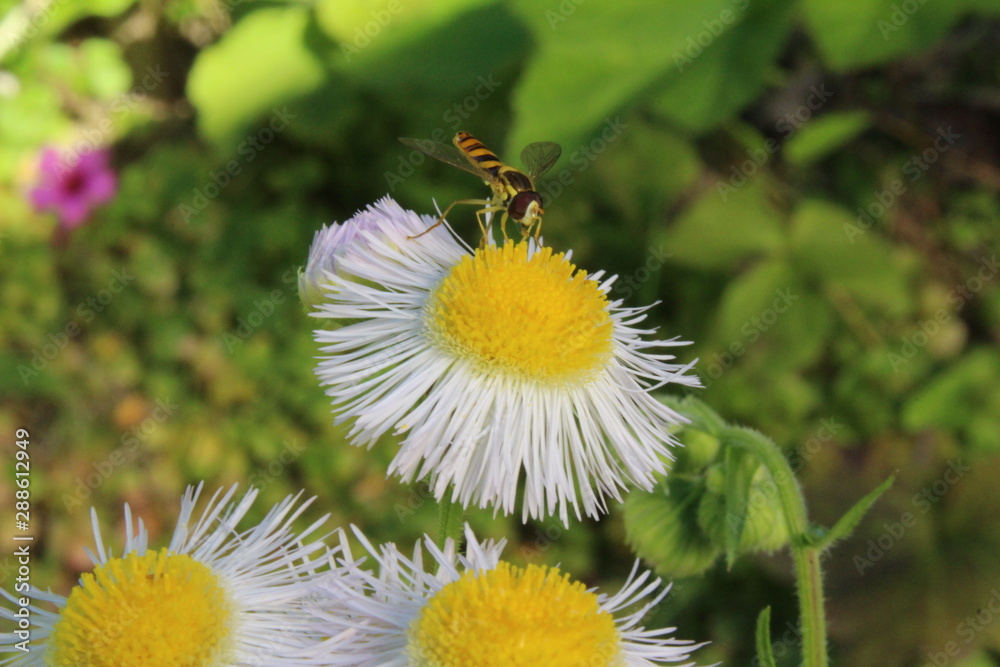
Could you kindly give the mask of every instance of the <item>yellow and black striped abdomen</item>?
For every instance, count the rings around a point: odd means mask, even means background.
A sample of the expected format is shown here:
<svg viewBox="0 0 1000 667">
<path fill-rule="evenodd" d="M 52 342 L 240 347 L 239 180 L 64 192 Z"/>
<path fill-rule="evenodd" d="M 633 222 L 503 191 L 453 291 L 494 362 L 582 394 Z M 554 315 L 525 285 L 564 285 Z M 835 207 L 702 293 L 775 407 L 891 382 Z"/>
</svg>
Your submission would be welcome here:
<svg viewBox="0 0 1000 667">
<path fill-rule="evenodd" d="M 455 145 L 474 166 L 489 173 L 493 178 L 497 178 L 499 170 L 504 164 L 488 148 L 472 135 L 466 132 L 458 132 L 453 141 Z"/>
</svg>

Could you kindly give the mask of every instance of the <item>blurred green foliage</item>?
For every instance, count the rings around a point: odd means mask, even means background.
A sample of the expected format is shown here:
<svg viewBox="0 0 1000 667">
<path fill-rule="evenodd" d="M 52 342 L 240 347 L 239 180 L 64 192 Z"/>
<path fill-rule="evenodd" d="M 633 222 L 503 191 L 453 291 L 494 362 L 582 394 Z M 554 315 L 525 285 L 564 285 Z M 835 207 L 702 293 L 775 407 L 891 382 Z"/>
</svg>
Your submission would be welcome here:
<svg viewBox="0 0 1000 667">
<path fill-rule="evenodd" d="M 650 317 L 662 336 L 695 341 L 679 358 L 699 361 L 700 398 L 727 418 L 767 432 L 798 463 L 815 520 L 827 525 L 894 471 L 898 481 L 850 539 L 832 550 L 828 588 L 834 661 L 848 665 L 1000 664 L 1000 622 L 986 620 L 1000 552 L 1000 495 L 991 475 L 1000 467 L 1000 297 L 995 254 L 1000 244 L 1000 3 L 995 0 L 767 0 L 655 1 L 318 0 L 310 2 L 76 0 L 28 3 L 0 0 L 0 444 L 9 460 L 15 428 L 30 430 L 40 554 L 35 582 L 63 592 L 87 563 L 81 548 L 90 541 L 85 509 L 94 504 L 110 530 L 120 530 L 121 503 L 128 500 L 157 537 L 170 530 L 184 482 L 254 483 L 268 502 L 305 487 L 336 525 L 360 524 L 373 539 L 410 543 L 437 523 L 427 492 L 384 478 L 393 444 L 348 448 L 311 370 L 317 352 L 293 282 L 314 231 L 387 193 L 420 212 L 486 191 L 472 178 L 406 149 L 396 136 L 428 137 L 447 142 L 457 129 L 470 130 L 511 161 L 530 140 L 559 141 L 565 153 L 540 189 L 546 199 L 545 239 L 586 268 L 621 274 L 611 295 L 633 306 L 660 300 Z M 653 620 L 680 626 L 678 636 L 712 640 L 700 663 L 750 664 L 757 611 L 770 604 L 779 665 L 795 665 L 794 613 L 788 563 L 781 554 L 757 556 L 680 581 Z M 623 580 L 632 562 L 619 516 L 564 528 L 472 513 L 481 532 L 511 538 L 510 557 L 561 565 L 586 581 Z M 121 182 L 118 197 L 70 235 L 26 203 L 40 150 L 49 144 L 74 152 L 110 144 Z M 456 230 L 475 243 L 472 212 L 452 216 Z M 0 477 L 4 506 L 11 506 L 12 476 Z"/>
</svg>

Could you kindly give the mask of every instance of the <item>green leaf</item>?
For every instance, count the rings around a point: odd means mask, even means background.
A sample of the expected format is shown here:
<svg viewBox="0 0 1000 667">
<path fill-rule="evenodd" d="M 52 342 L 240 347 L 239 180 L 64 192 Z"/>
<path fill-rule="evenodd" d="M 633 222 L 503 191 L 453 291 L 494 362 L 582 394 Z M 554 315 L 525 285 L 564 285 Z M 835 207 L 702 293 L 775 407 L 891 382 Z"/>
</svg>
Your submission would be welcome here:
<svg viewBox="0 0 1000 667">
<path fill-rule="evenodd" d="M 803 368 L 813 362 L 822 354 L 828 343 L 828 336 L 834 322 L 834 315 L 827 299 L 821 296 L 782 259 L 764 260 L 731 282 L 721 298 L 711 338 L 705 343 L 717 351 L 711 358 L 717 362 L 709 365 L 710 378 L 715 379 L 725 368 L 720 367 L 718 359 L 734 361 L 746 357 L 746 361 L 766 355 L 772 371 Z"/>
<path fill-rule="evenodd" d="M 966 423 L 975 411 L 986 407 L 977 400 L 990 393 L 991 388 L 996 385 L 996 379 L 1000 373 L 1000 357 L 994 349 L 980 348 L 968 353 L 933 378 L 908 402 L 903 411 L 903 423 L 910 431 L 934 427 L 956 430 Z"/>
<path fill-rule="evenodd" d="M 854 530 L 864 516 L 879 498 L 891 487 L 895 480 L 895 474 L 886 479 L 882 484 L 859 501 L 841 517 L 816 546 L 821 550 L 825 550 L 831 547 L 835 542 L 847 538 Z"/>
<path fill-rule="evenodd" d="M 959 4 L 964 5 L 964 11 L 974 11 L 989 14 L 1000 14 L 1000 0 L 965 0 Z"/>
<path fill-rule="evenodd" d="M 799 279 L 782 259 L 772 259 L 760 262 L 731 281 L 720 299 L 711 341 L 722 347 L 727 347 L 731 341 L 740 341 L 747 345 L 756 343 L 760 335 L 776 324 L 776 320 L 770 320 L 765 324 L 760 318 L 763 311 L 777 307 L 783 309 L 778 318 L 798 306 L 803 293 L 797 284 Z M 730 350 L 737 357 L 744 352 Z"/>
<path fill-rule="evenodd" d="M 908 270 L 894 258 L 887 243 L 878 235 L 870 231 L 860 231 L 857 219 L 844 209 L 831 203 L 813 199 L 804 201 L 793 215 L 791 239 L 792 261 L 797 271 L 818 281 L 822 284 L 846 289 L 858 301 L 879 309 L 884 316 L 900 317 L 910 312 L 912 305 L 911 291 L 908 286 Z"/>
<path fill-rule="evenodd" d="M 805 378 L 802 371 L 783 367 L 777 372 L 776 367 L 784 365 L 779 347 L 771 344 L 766 354 L 754 348 L 753 353 L 746 353 L 738 366 L 728 371 L 717 364 L 709 366 L 709 378 L 719 378 L 712 386 L 712 393 L 716 395 L 727 411 L 740 414 L 763 414 L 772 424 L 771 429 L 782 433 L 785 437 L 798 432 L 795 426 L 824 404 L 828 399 L 814 381 Z M 759 391 L 762 386 L 768 387 L 766 392 Z"/>
<path fill-rule="evenodd" d="M 686 41 L 684 48 L 674 53 L 674 65 L 658 84 L 652 107 L 689 131 L 701 133 L 729 118 L 757 97 L 766 84 L 766 78 L 785 43 L 786 36 L 792 25 L 793 2 L 780 1 L 748 3 L 744 0 L 733 2 L 730 11 L 737 16 L 735 23 L 725 25 L 718 37 L 703 47 L 697 39 L 713 33 L 709 29 L 722 20 L 719 16 Z"/>
<path fill-rule="evenodd" d="M 522 22 L 503 6 L 463 0 L 427 5 L 426 11 L 402 11 L 387 22 L 370 40 L 370 45 L 353 52 L 349 50 L 354 44 L 363 44 L 355 34 L 340 45 L 341 55 L 332 61 L 337 70 L 351 77 L 360 87 L 376 90 L 392 101 L 405 100 L 409 106 L 426 98 L 439 122 L 444 119 L 449 127 L 448 141 L 456 129 L 475 129 L 458 126 L 495 94 L 499 93 L 498 100 L 508 97 L 513 80 L 506 73 L 523 59 L 531 45 L 531 35 Z M 363 18 L 350 27 L 356 32 L 360 27 L 377 25 L 369 14 L 367 24 Z M 483 48 L 483 35 L 488 35 L 491 43 L 502 44 L 502 48 Z M 333 15 L 340 17 L 342 2 L 336 0 Z M 517 155 L 524 146 L 518 146 L 511 155 Z"/>
<path fill-rule="evenodd" d="M 954 663 L 956 667 L 996 667 L 996 661 L 991 655 L 989 651 L 983 650 L 979 650 L 970 655 L 961 657 Z"/>
<path fill-rule="evenodd" d="M 369 121 L 373 105 L 382 104 L 385 112 L 405 117 L 405 125 L 394 129 L 395 134 L 425 138 L 449 144 L 456 130 L 470 130 L 503 158 L 515 163 L 523 145 L 510 155 L 503 151 L 502 135 L 495 118 L 503 117 L 502 127 L 507 128 L 508 102 L 516 79 L 514 74 L 521 66 L 531 45 L 530 31 L 507 7 L 478 0 L 457 0 L 416 7 L 393 0 L 385 6 L 390 18 L 368 2 L 322 2 L 317 9 L 317 32 L 340 42 L 320 49 L 329 68 L 329 79 L 296 104 L 299 113 L 289 131 L 300 142 L 342 152 L 349 137 L 354 152 L 373 150 L 391 167 L 382 177 L 414 166 L 401 160 L 405 148 L 394 141 L 387 145 L 384 129 Z M 486 34 L 504 48 L 482 48 L 482 38 Z M 427 196 L 443 197 L 439 181 Z M 455 176 L 455 182 L 467 183 L 465 177 Z M 357 127 L 367 128 L 360 136 Z"/>
<path fill-rule="evenodd" d="M 117 43 L 107 40 L 93 38 L 84 41 L 80 46 L 80 53 L 87 92 L 100 99 L 110 99 L 127 91 L 132 81 L 132 73 L 123 60 L 123 54 Z"/>
<path fill-rule="evenodd" d="M 962 435 L 967 448 L 988 451 L 1000 450 L 1000 422 L 996 408 L 1000 403 L 1000 390 L 996 380 L 1000 375 L 1000 356 L 993 348 L 979 348 L 969 352 L 929 380 L 923 388 L 909 399 L 903 409 L 902 419 L 905 427 L 914 432 L 930 428 L 938 428 Z M 898 352 L 905 354 L 908 346 L 915 347 L 913 342 L 916 338 L 915 333 L 908 336 Z M 935 331 L 929 327 L 939 325 L 936 320 L 927 320 L 923 332 L 930 337 Z"/>
<path fill-rule="evenodd" d="M 101 16 L 114 16 L 123 12 L 135 2 L 135 0 L 84 0 L 81 2 L 69 3 L 79 5 L 87 14 Z"/>
<path fill-rule="evenodd" d="M 760 324 L 766 327 L 766 322 L 777 313 L 775 323 L 762 332 L 760 352 L 768 352 L 774 370 L 794 370 L 806 368 L 821 358 L 828 350 L 829 338 L 837 318 L 828 300 L 810 290 L 800 290 L 796 287 L 784 297 L 795 299 L 785 313 L 767 311 L 761 314 Z"/>
<path fill-rule="evenodd" d="M 422 3 L 419 8 L 406 6 L 406 0 L 391 0 L 380 7 L 365 0 L 320 0 L 316 4 L 317 23 L 322 30 L 341 44 L 340 51 L 345 60 L 363 59 L 378 51 L 391 49 L 401 42 L 445 24 L 462 12 L 488 4 L 488 0 L 437 0 L 432 3 Z"/>
<path fill-rule="evenodd" d="M 790 164 L 797 166 L 807 166 L 823 158 L 831 152 L 840 148 L 871 126 L 871 119 L 867 111 L 848 111 L 846 112 L 830 112 L 807 123 L 787 141 L 783 148 L 783 155 Z"/>
<path fill-rule="evenodd" d="M 122 13 L 136 1 L 134 0 L 75 0 L 71 2 L 55 2 L 39 6 L 43 10 L 38 13 L 31 12 L 26 15 L 34 29 L 27 31 L 27 41 L 38 40 L 46 36 L 53 36 L 57 35 L 70 25 L 89 16 L 113 17 Z M 0 9 L 0 16 L 11 15 L 15 12 L 22 15 L 29 3 L 22 3 L 20 7 L 11 10 L 10 15 Z"/>
<path fill-rule="evenodd" d="M 705 22 L 719 21 L 721 13 L 734 10 L 731 0 L 707 0 L 703 2 L 671 2 L 666 6 L 658 0 L 623 0 L 612 3 L 566 3 L 543 10 L 538 4 L 529 0 L 516 2 L 517 11 L 534 32 L 539 47 L 520 80 L 513 102 L 516 122 L 507 146 L 516 151 L 531 141 L 549 140 L 558 142 L 571 151 L 612 116 L 623 111 L 653 84 L 669 73 L 679 74 L 674 64 L 674 54 L 681 53 L 688 40 L 706 30 Z"/>
<path fill-rule="evenodd" d="M 843 70 L 880 63 L 928 47 L 947 32 L 960 13 L 959 3 L 912 0 L 844 0 L 838 3 L 825 0 L 803 0 L 802 8 L 807 26 L 821 53 L 832 68 Z"/>
<path fill-rule="evenodd" d="M 630 116 L 626 120 L 627 126 L 612 148 L 600 154 L 582 151 L 578 153 L 568 152 L 547 180 L 554 183 L 562 172 L 579 173 L 590 167 L 590 159 L 593 155 L 594 172 L 599 175 L 603 195 L 607 197 L 629 218 L 648 218 L 648 211 L 658 211 L 674 201 L 698 178 L 702 171 L 697 152 L 691 142 L 662 127 L 662 123 Z"/>
<path fill-rule="evenodd" d="M 262 8 L 253 12 L 238 23 L 216 44 L 201 52 L 192 69 L 188 83 L 188 95 L 199 113 L 199 128 L 206 137 L 218 143 L 232 142 L 245 127 L 270 110 L 277 108 L 316 88 L 324 79 L 324 67 L 306 45 L 306 33 L 310 17 L 308 10 L 298 7 Z"/>
<path fill-rule="evenodd" d="M 770 631 L 770 607 L 765 607 L 760 613 L 757 620 L 755 637 L 756 641 L 756 646 L 757 660 L 760 667 L 776 667 L 771 644 Z"/>
<path fill-rule="evenodd" d="M 750 182 L 725 197 L 713 190 L 706 191 L 702 196 L 659 240 L 673 255 L 671 261 L 699 268 L 730 271 L 737 262 L 755 255 L 773 253 L 783 245 L 783 234 L 778 222 L 779 216 L 768 202 L 764 188 L 755 182 Z"/>
</svg>

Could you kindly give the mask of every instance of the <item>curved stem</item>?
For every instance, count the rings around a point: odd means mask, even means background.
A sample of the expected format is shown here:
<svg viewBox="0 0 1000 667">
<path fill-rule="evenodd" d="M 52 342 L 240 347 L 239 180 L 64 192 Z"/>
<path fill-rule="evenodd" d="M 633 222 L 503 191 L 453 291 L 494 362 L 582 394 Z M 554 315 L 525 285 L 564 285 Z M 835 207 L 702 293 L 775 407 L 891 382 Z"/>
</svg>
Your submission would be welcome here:
<svg viewBox="0 0 1000 667">
<path fill-rule="evenodd" d="M 746 430 L 732 429 L 725 433 L 726 442 L 749 450 L 758 458 L 768 471 L 775 484 L 791 537 L 791 547 L 797 584 L 803 647 L 803 667 L 828 667 L 825 613 L 820 560 L 820 549 L 811 545 L 805 502 L 791 467 L 778 447 L 767 438 Z"/>
</svg>

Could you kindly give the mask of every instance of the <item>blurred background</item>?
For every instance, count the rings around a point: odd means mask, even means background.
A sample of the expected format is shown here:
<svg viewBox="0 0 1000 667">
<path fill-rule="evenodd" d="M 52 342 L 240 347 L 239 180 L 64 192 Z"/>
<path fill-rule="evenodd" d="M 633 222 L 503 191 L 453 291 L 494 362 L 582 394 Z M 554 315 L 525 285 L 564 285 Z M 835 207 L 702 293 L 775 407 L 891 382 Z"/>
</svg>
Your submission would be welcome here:
<svg viewBox="0 0 1000 667">
<path fill-rule="evenodd" d="M 564 155 L 539 187 L 546 201 L 545 240 L 586 268 L 621 274 L 612 295 L 631 306 L 661 301 L 650 316 L 662 335 L 695 341 L 679 355 L 697 363 L 706 388 L 696 393 L 726 418 L 760 429 L 786 449 L 801 477 L 813 519 L 827 525 L 894 471 L 899 479 L 862 525 L 825 563 L 833 658 L 840 665 L 1000 665 L 1000 349 L 1000 294 L 996 253 L 1000 242 L 1000 5 L 997 0 L 618 0 L 436 0 L 258 2 L 234 0 L 0 0 L 0 422 L 2 541 L 12 545 L 15 431 L 31 432 L 33 530 L 38 537 L 33 584 L 65 594 L 88 562 L 91 505 L 103 520 L 106 543 L 121 545 L 123 502 L 144 518 L 156 545 L 166 543 L 185 483 L 256 485 L 267 504 L 302 489 L 320 498 L 304 522 L 330 510 L 333 525 L 359 524 L 374 539 L 410 543 L 438 522 L 426 489 L 385 478 L 391 442 L 366 451 L 347 446 L 312 371 L 317 350 L 294 283 L 314 232 L 387 194 L 419 212 L 488 192 L 474 178 L 399 144 L 400 135 L 449 142 L 457 129 L 473 132 L 511 164 L 529 141 L 559 141 Z M 772 604 L 775 648 L 784 665 L 798 664 L 794 591 L 787 555 L 777 552 L 681 579 L 653 621 L 677 625 L 679 637 L 710 641 L 698 664 L 751 665 L 755 615 Z M 593 585 L 615 586 L 627 575 L 632 559 L 618 510 L 604 520 L 563 527 L 473 513 L 473 523 L 485 535 L 510 538 L 509 559 L 558 564 Z M 450 222 L 469 242 L 479 240 L 472 210 L 457 209 Z M 15 567 L 4 546 L 0 577 L 9 588 Z"/>
</svg>

